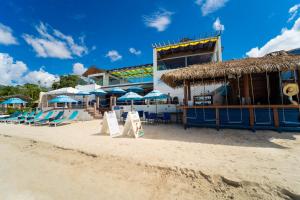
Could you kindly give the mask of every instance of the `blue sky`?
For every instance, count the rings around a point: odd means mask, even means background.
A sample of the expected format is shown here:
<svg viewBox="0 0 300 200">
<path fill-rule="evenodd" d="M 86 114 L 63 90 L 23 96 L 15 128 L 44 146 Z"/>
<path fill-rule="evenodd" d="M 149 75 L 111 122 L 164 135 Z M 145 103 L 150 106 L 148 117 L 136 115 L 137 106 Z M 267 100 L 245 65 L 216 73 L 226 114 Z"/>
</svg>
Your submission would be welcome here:
<svg viewBox="0 0 300 200">
<path fill-rule="evenodd" d="M 137 0 L 125 1 L 113 0 L 109 1 L 91 0 L 80 1 L 72 0 L 14 0 L 6 1 L 2 0 L 0 10 L 0 84 L 20 84 L 26 82 L 41 82 L 48 87 L 51 82 L 57 79 L 56 75 L 82 72 L 86 68 L 92 65 L 106 69 L 148 63 L 152 63 L 152 43 L 175 41 L 184 37 L 198 37 L 205 33 L 210 33 L 216 30 L 223 30 L 222 39 L 222 45 L 224 49 L 223 56 L 224 60 L 249 56 L 261 56 L 273 50 L 300 47 L 300 24 L 300 0 L 253 0 L 249 1 L 233 0 Z M 19 73 L 14 72 L 19 68 Z"/>
</svg>

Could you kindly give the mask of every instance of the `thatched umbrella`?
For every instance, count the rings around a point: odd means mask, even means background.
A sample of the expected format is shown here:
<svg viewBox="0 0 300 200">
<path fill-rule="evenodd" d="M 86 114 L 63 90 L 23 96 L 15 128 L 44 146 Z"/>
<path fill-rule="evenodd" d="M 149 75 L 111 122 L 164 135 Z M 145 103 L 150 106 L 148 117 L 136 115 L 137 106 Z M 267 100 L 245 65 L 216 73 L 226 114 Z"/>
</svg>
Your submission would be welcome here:
<svg viewBox="0 0 300 200">
<path fill-rule="evenodd" d="M 216 82 L 223 82 L 225 77 L 255 73 L 263 73 L 268 72 L 283 71 L 294 70 L 299 69 L 300 65 L 300 55 L 291 55 L 284 51 L 279 51 L 268 54 L 263 57 L 257 58 L 247 58 L 238 60 L 234 60 L 216 63 L 198 64 L 179 69 L 163 74 L 161 78 L 166 84 L 174 88 L 178 87 L 182 87 L 184 80 L 189 80 L 193 82 L 193 84 L 206 84 Z"/>
</svg>

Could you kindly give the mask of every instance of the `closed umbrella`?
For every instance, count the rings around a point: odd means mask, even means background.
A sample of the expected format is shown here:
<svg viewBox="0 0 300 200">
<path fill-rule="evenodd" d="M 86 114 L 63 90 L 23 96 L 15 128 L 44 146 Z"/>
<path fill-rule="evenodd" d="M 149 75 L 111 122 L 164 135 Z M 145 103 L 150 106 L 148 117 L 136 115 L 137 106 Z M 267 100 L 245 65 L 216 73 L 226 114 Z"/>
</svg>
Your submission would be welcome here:
<svg viewBox="0 0 300 200">
<path fill-rule="evenodd" d="M 156 100 L 156 114 L 157 112 L 157 100 L 160 99 L 167 99 L 169 96 L 163 93 L 158 90 L 154 90 L 152 91 L 146 95 L 145 94 L 144 99 L 151 99 Z"/>
<path fill-rule="evenodd" d="M 142 100 L 143 98 L 142 96 L 137 94 L 138 93 L 131 92 L 129 92 L 124 95 L 118 98 L 118 100 L 123 101 L 130 100 L 131 102 L 131 112 L 133 109 L 133 101 L 136 100 Z"/>
</svg>

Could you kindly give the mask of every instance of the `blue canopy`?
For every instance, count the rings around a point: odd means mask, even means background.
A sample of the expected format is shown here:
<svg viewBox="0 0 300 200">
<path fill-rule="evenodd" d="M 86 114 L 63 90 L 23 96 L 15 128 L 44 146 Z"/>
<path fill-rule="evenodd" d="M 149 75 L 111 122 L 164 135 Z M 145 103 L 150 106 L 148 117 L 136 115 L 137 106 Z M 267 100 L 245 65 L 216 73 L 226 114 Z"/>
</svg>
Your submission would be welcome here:
<svg viewBox="0 0 300 200">
<path fill-rule="evenodd" d="M 91 95 L 91 93 L 86 91 L 80 91 L 74 95 L 81 96 L 86 96 Z"/>
<path fill-rule="evenodd" d="M 1 103 L 2 105 L 11 104 L 25 104 L 28 102 L 21 100 L 23 99 L 17 98 L 12 98 L 8 99 Z"/>
<path fill-rule="evenodd" d="M 146 95 L 145 94 L 144 99 L 165 99 L 169 97 L 169 96 L 163 93 L 162 93 L 158 90 L 154 90 L 152 91 Z"/>
<path fill-rule="evenodd" d="M 73 99 L 68 96 L 64 95 L 59 95 L 61 96 L 58 96 L 50 100 L 49 103 L 77 103 L 77 101 Z"/>
<path fill-rule="evenodd" d="M 114 87 L 116 88 L 112 88 L 111 90 L 107 91 L 112 94 L 121 94 L 126 93 L 126 91 L 118 87 Z"/>
<path fill-rule="evenodd" d="M 95 95 L 98 96 L 107 94 L 107 92 L 102 89 L 97 89 L 95 90 L 94 90 L 91 92 L 90 93 Z"/>
<path fill-rule="evenodd" d="M 137 94 L 138 93 L 131 92 L 129 92 L 124 95 L 118 98 L 118 100 L 122 101 L 131 100 L 142 100 L 143 98 L 142 96 Z"/>
<path fill-rule="evenodd" d="M 132 86 L 128 88 L 127 91 L 132 92 L 137 92 L 135 93 L 139 92 L 143 92 L 145 90 L 143 88 L 136 86 Z"/>
</svg>

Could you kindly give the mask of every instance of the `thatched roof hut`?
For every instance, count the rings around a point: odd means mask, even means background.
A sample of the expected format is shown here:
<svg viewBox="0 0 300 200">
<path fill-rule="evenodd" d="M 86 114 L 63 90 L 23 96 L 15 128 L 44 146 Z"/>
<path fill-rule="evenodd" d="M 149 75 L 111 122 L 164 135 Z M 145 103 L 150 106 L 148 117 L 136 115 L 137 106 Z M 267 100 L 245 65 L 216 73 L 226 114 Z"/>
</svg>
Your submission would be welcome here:
<svg viewBox="0 0 300 200">
<path fill-rule="evenodd" d="M 253 73 L 260 73 L 282 71 L 292 70 L 299 69 L 300 65 L 300 55 L 291 55 L 284 51 L 279 51 L 268 54 L 263 57 L 257 58 L 247 58 L 238 60 L 234 60 L 217 63 L 213 63 L 201 64 L 193 65 L 166 73 L 162 75 L 161 80 L 165 82 L 168 85 L 174 88 L 183 86 L 184 80 L 188 80 L 195 84 L 206 84 L 216 82 L 224 82 L 225 77 L 229 77 L 237 75 L 241 75 Z"/>
</svg>

